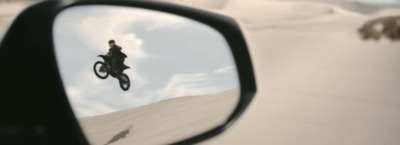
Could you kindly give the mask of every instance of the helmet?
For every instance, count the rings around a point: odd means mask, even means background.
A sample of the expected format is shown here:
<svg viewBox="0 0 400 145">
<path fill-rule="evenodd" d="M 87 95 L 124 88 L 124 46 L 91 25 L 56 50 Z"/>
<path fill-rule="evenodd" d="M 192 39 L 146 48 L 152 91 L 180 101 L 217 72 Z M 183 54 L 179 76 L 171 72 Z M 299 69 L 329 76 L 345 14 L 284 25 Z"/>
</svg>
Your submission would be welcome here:
<svg viewBox="0 0 400 145">
<path fill-rule="evenodd" d="M 109 40 L 108 44 L 109 43 L 115 43 L 115 41 L 113 40 Z"/>
</svg>

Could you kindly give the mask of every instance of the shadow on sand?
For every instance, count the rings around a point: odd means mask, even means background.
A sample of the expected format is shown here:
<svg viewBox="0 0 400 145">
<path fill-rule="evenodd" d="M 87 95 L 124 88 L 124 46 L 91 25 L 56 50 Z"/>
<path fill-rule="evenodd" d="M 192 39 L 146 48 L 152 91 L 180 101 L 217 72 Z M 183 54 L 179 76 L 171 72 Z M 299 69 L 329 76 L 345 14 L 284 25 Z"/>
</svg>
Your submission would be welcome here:
<svg viewBox="0 0 400 145">
<path fill-rule="evenodd" d="M 120 132 L 111 138 L 112 139 L 105 144 L 106 145 L 108 145 L 117 141 L 121 139 L 126 137 L 126 135 L 130 133 L 130 129 L 132 128 L 132 125 L 131 125 L 127 127 L 128 128 Z"/>
</svg>

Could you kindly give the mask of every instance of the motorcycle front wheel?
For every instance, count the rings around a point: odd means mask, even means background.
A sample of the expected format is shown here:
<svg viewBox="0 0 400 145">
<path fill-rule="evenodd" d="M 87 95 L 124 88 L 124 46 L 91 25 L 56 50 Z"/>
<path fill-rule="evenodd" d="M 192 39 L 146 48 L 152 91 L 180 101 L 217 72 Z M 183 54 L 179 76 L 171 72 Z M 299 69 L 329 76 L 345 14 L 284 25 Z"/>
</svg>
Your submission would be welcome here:
<svg viewBox="0 0 400 145">
<path fill-rule="evenodd" d="M 130 86 L 130 82 L 129 77 L 125 74 L 120 74 L 118 77 L 119 83 L 121 88 L 125 91 L 126 91 L 128 90 Z"/>
<path fill-rule="evenodd" d="M 109 73 L 106 67 L 106 64 L 104 62 L 98 61 L 94 64 L 93 68 L 96 75 L 98 77 L 102 79 L 106 79 L 108 77 Z"/>
</svg>

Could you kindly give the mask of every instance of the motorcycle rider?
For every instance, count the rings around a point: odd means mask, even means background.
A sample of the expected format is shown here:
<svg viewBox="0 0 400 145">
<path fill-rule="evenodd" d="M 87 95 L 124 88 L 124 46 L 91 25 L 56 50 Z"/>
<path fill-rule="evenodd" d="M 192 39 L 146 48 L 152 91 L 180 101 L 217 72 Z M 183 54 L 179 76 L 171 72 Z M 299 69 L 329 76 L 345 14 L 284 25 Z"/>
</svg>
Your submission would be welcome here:
<svg viewBox="0 0 400 145">
<path fill-rule="evenodd" d="M 110 47 L 109 52 L 108 51 L 107 56 L 111 56 L 111 64 L 116 72 L 118 73 L 122 73 L 124 69 L 128 68 L 127 67 L 124 63 L 124 59 L 128 56 L 121 51 L 123 49 L 119 46 L 115 44 L 117 43 L 113 40 L 109 40 L 109 42 L 108 42 Z"/>
</svg>

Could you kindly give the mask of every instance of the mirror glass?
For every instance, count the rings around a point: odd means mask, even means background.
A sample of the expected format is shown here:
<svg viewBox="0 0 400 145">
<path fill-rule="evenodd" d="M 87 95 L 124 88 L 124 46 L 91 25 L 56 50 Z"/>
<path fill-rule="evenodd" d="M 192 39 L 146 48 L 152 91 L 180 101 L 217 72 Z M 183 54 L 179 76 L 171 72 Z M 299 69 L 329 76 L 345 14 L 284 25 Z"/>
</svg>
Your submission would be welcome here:
<svg viewBox="0 0 400 145">
<path fill-rule="evenodd" d="M 131 7 L 96 5 L 72 7 L 62 11 L 55 19 L 53 31 L 55 51 L 62 80 L 71 105 L 90 144 L 166 144 L 178 141 L 204 132 L 224 123 L 237 105 L 240 94 L 240 86 L 237 71 L 230 48 L 222 35 L 214 29 L 209 26 L 187 18 L 163 12 Z"/>
</svg>

